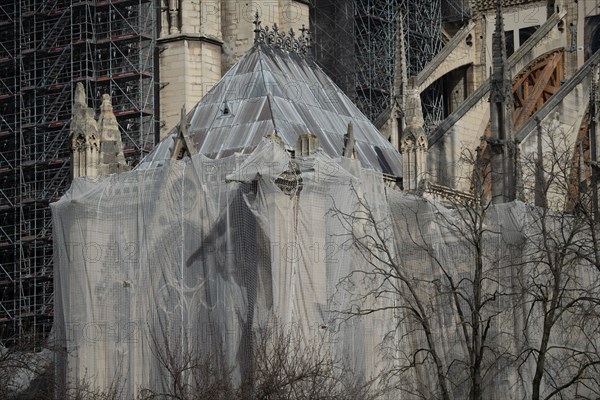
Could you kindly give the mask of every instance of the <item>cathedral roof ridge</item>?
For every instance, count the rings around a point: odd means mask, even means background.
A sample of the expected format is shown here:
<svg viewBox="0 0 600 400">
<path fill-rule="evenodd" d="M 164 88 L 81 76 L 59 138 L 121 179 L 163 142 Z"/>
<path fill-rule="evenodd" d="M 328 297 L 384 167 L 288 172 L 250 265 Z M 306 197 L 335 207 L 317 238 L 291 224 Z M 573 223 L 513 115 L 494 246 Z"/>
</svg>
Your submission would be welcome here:
<svg viewBox="0 0 600 400">
<path fill-rule="evenodd" d="M 300 138 L 310 133 L 316 137 L 322 150 L 333 159 L 342 156 L 346 145 L 345 135 L 351 122 L 355 141 L 352 152 L 364 168 L 372 169 L 396 177 L 402 177 L 402 162 L 400 153 L 393 146 L 347 96 L 305 51 L 309 51 L 306 32 L 299 38 L 294 35 L 280 35 L 278 30 L 262 30 L 259 17 L 255 22 L 256 42 L 199 101 L 186 118 L 189 128 L 189 139 L 200 155 L 213 159 L 220 159 L 238 154 L 252 154 L 264 137 L 276 131 L 287 149 L 295 149 Z M 159 152 L 158 148 L 148 160 L 156 160 Z M 168 141 L 157 147 L 162 148 L 169 145 Z"/>
</svg>

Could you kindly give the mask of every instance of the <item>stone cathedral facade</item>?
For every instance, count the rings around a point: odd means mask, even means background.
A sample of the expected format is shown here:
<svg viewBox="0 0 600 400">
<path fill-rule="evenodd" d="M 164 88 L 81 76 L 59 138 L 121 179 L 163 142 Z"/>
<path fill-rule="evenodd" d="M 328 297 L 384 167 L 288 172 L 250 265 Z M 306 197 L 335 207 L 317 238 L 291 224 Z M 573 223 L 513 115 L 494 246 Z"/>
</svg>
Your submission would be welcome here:
<svg viewBox="0 0 600 400">
<path fill-rule="evenodd" d="M 405 76 L 401 36 L 397 39 L 398 57 L 392 102 L 382 123 L 375 127 L 309 55 L 308 4 L 298 1 L 261 2 L 262 14 L 253 9 L 251 22 L 239 17 L 251 11 L 235 2 L 186 2 L 164 1 L 161 26 L 164 138 L 138 166 L 127 172 L 107 95 L 97 120 L 78 88 L 71 124 L 75 181 L 67 194 L 52 206 L 56 238 L 56 334 L 66 351 L 58 356 L 58 377 L 69 387 L 88 377 L 96 388 L 109 388 L 116 375 L 124 379 L 124 394 L 135 397 L 143 387 L 162 393 L 174 385 L 159 350 L 184 354 L 222 349 L 225 364 L 233 367 L 236 380 L 251 375 L 254 330 L 274 318 L 297 330 L 303 338 L 318 337 L 363 380 L 387 385 L 389 398 L 466 398 L 515 399 L 554 396 L 594 398 L 600 390 L 595 366 L 600 365 L 597 300 L 599 293 L 594 217 L 597 87 L 600 56 L 595 1 L 474 1 L 472 17 L 448 32 L 444 48 L 418 76 Z M 422 94 L 439 79 L 447 90 L 446 116 L 434 126 L 427 126 Z M 101 257 L 89 258 L 90 242 L 104 250 Z M 291 8 L 299 10 L 300 21 L 287 25 Z M 80 327 L 92 327 L 100 334 L 91 339 Z M 193 388 L 192 376 L 180 375 Z"/>
</svg>

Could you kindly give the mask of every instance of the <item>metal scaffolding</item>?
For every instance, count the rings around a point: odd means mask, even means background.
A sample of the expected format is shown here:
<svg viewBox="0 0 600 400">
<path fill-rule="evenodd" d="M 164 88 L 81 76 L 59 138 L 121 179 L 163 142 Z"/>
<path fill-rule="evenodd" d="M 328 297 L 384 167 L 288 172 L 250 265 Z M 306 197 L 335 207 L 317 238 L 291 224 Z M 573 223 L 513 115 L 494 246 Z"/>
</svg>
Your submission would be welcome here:
<svg viewBox="0 0 600 400">
<path fill-rule="evenodd" d="M 122 130 L 126 156 L 133 165 L 151 149 L 154 143 L 154 107 L 155 9 L 151 0 L 111 0 L 97 1 L 43 0 L 15 0 L 0 6 L 0 203 L 0 340 L 9 343 L 25 338 L 41 338 L 51 329 L 53 313 L 52 230 L 49 203 L 58 199 L 70 185 L 70 144 L 69 125 L 74 87 L 78 81 L 85 84 L 89 104 L 99 110 L 102 93 L 110 93 L 115 112 Z"/>
<path fill-rule="evenodd" d="M 312 50 L 314 58 L 324 70 L 350 99 L 356 100 L 354 56 L 354 8 L 352 2 L 344 2 L 337 0 L 311 0 L 311 8 L 310 20 L 312 43 Z"/>
<path fill-rule="evenodd" d="M 393 90 L 394 80 L 394 69 L 396 57 L 396 32 L 399 0 L 354 0 L 354 31 L 355 63 L 356 67 L 355 78 L 356 95 L 355 102 L 367 117 L 374 121 L 389 107 Z"/>
<path fill-rule="evenodd" d="M 394 78 L 396 23 L 399 0 L 355 0 L 350 2 L 331 0 L 313 0 L 312 4 L 311 23 L 314 42 L 313 51 L 317 61 L 368 118 L 374 121 L 390 106 Z"/>
<path fill-rule="evenodd" d="M 418 75 L 443 47 L 442 32 L 441 0 L 416 1 L 412 0 L 400 0 L 400 6 L 404 30 L 404 46 L 406 55 L 407 73 L 409 77 Z M 436 82 L 422 93 L 421 97 L 426 129 L 435 125 L 444 118 L 444 103 L 442 82 Z"/>
<path fill-rule="evenodd" d="M 313 0 L 311 22 L 314 41 L 313 51 L 316 59 L 335 81 L 358 106 L 364 114 L 374 122 L 380 120 L 390 105 L 393 91 L 396 55 L 396 42 L 398 18 L 402 17 L 403 35 L 408 77 L 417 75 L 443 47 L 442 6 L 447 11 L 446 22 L 459 23 L 467 19 L 470 12 L 468 0 L 427 0 L 423 1 L 403 0 L 355 0 L 348 2 L 333 0 Z M 431 127 L 442 120 L 444 115 L 444 103 L 442 82 L 437 82 L 422 94 L 422 102 L 426 124 Z"/>
<path fill-rule="evenodd" d="M 472 14 L 472 6 L 473 0 L 442 0 L 441 6 L 442 18 L 444 24 L 453 23 L 457 23 L 462 24 L 466 21 L 471 18 Z"/>
</svg>

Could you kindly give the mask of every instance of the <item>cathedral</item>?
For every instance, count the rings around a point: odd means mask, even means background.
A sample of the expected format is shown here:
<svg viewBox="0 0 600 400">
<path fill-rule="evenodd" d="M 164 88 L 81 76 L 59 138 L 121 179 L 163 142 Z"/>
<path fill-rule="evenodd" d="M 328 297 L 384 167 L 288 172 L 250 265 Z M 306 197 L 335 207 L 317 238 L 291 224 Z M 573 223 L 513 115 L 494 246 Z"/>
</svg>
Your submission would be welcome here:
<svg viewBox="0 0 600 400">
<path fill-rule="evenodd" d="M 240 380 L 248 376 L 256 329 L 276 319 L 307 338 L 317 338 L 364 381 L 374 382 L 384 398 L 500 399 L 596 397 L 600 392 L 597 370 L 599 272 L 595 237 L 597 212 L 595 127 L 597 70 L 596 5 L 594 1 L 497 1 L 472 1 L 473 13 L 463 25 L 446 24 L 444 48 L 416 75 L 408 75 L 409 55 L 401 17 L 393 43 L 395 57 L 388 104 L 374 122 L 356 106 L 335 76 L 329 77 L 309 49 L 325 43 L 309 36 L 309 5 L 302 1 L 263 3 L 262 14 L 253 9 L 251 21 L 227 19 L 223 15 L 247 15 L 231 2 L 210 4 L 170 1 L 161 10 L 162 73 L 166 83 L 160 108 L 166 125 L 160 143 L 134 168 L 127 166 L 109 95 L 104 95 L 97 119 L 81 85 L 75 91 L 71 128 L 73 182 L 68 192 L 52 205 L 56 288 L 54 334 L 65 351 L 57 356 L 57 377 L 67 388 L 86 379 L 95 387 L 108 389 L 118 376 L 126 398 L 138 396 L 142 388 L 161 394 L 173 386 L 160 350 L 174 353 L 222 351 L 223 360 Z M 433 84 L 443 87 L 445 106 L 433 125 L 428 90 Z"/>
</svg>

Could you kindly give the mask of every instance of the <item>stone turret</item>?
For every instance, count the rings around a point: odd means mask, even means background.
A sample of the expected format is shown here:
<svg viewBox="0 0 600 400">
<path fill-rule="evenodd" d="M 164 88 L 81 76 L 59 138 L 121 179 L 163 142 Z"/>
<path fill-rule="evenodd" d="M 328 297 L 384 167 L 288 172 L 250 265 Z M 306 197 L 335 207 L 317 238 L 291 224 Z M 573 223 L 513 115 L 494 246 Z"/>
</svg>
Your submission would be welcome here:
<svg viewBox="0 0 600 400">
<path fill-rule="evenodd" d="M 424 179 L 427 171 L 426 163 L 427 155 L 427 140 L 424 128 L 424 120 L 421 103 L 420 95 L 413 77 L 408 82 L 405 99 L 405 118 L 406 126 L 402 133 L 400 147 L 403 158 L 403 186 L 405 190 L 417 190 L 419 185 L 420 181 Z"/>
<path fill-rule="evenodd" d="M 100 154 L 99 175 L 107 175 L 122 172 L 128 169 L 123 152 L 123 145 L 120 130 L 116 118 L 114 114 L 110 96 L 104 93 L 98 124 L 101 137 L 100 150 Z"/>
<path fill-rule="evenodd" d="M 78 82 L 74 96 L 73 115 L 70 127 L 71 132 L 72 168 L 72 177 L 107 175 L 124 171 L 129 169 L 124 156 L 120 130 L 114 113 L 109 95 L 104 94 L 99 120 L 94 119 L 94 110 L 87 106 L 86 95 L 82 84 Z"/>
</svg>

